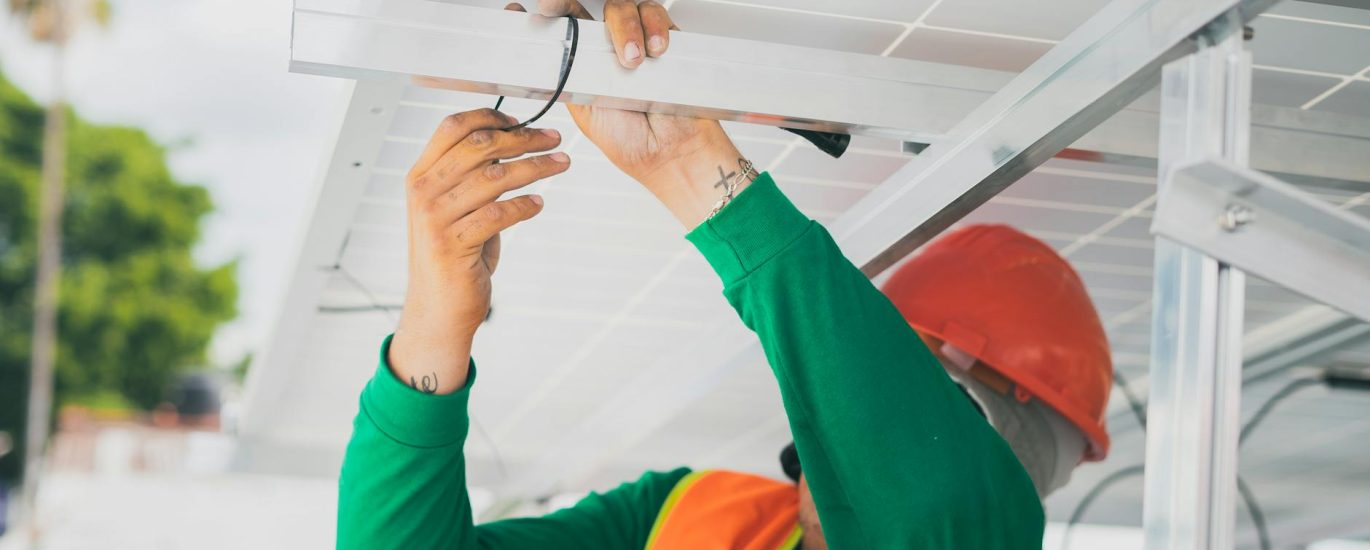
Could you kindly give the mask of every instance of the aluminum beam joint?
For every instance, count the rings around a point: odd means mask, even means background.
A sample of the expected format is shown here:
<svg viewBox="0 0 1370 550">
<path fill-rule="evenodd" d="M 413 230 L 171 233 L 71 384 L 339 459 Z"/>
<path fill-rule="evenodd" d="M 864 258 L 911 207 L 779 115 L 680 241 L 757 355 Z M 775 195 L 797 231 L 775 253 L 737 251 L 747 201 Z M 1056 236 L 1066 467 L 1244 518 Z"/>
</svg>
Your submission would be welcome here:
<svg viewBox="0 0 1370 550">
<path fill-rule="evenodd" d="M 1214 157 L 1180 165 L 1167 176 L 1166 191 L 1159 196 L 1151 231 L 1199 250 L 1218 259 L 1370 322 L 1370 220 L 1333 206 L 1277 178 Z"/>
<path fill-rule="evenodd" d="M 1114 0 L 950 130 L 945 140 L 935 143 L 846 212 L 833 227 L 834 235 L 848 257 L 869 276 L 876 276 L 1098 126 L 1153 86 L 1162 65 L 1196 50 L 1195 33 L 1214 38 L 1240 32 L 1240 25 L 1271 4 L 1272 0 Z"/>
</svg>

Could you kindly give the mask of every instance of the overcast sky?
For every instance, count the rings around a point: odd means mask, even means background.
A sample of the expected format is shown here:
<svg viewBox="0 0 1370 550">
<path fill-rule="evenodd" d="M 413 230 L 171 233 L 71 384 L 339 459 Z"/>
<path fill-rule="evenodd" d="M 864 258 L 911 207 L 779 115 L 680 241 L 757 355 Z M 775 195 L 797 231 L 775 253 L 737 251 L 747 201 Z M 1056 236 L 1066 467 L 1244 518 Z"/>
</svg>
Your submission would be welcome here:
<svg viewBox="0 0 1370 550">
<path fill-rule="evenodd" d="M 107 29 L 82 28 L 67 57 L 69 98 L 82 117 L 99 123 L 132 125 L 145 129 L 163 144 L 178 144 L 170 156 L 171 170 L 180 180 L 204 185 L 213 195 L 216 211 L 208 218 L 197 256 L 206 266 L 239 257 L 240 318 L 220 331 L 212 347 L 212 360 L 221 364 L 234 361 L 248 351 L 260 351 L 273 324 L 313 200 L 317 169 L 331 146 L 345 98 L 340 80 L 288 73 L 290 6 L 289 0 L 114 0 L 113 19 Z M 0 71 L 36 99 L 46 100 L 50 93 L 51 49 L 33 45 L 17 21 L 0 14 Z"/>
</svg>

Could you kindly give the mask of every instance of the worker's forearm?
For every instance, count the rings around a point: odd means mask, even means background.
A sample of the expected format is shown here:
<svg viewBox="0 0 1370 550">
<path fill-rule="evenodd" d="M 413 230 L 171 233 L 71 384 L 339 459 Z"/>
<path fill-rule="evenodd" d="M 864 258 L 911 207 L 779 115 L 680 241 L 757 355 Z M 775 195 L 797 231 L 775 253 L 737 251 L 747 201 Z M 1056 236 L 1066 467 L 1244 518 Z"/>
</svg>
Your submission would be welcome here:
<svg viewBox="0 0 1370 550">
<path fill-rule="evenodd" d="M 737 177 L 741 170 L 739 163 L 744 158 L 728 137 L 720 132 L 716 135 L 702 136 L 682 150 L 687 151 L 644 177 L 642 182 L 688 231 L 693 229 L 708 217 L 717 203 L 726 193 L 728 182 L 735 180 L 739 183 L 733 194 L 739 193 L 750 183 L 750 179 Z"/>
<path fill-rule="evenodd" d="M 664 473 L 647 473 L 638 480 L 604 493 L 592 493 L 574 506 L 540 518 L 519 518 L 474 527 L 467 489 L 463 444 L 469 431 L 468 398 L 478 375 L 472 363 L 466 384 L 451 394 L 433 395 L 414 390 L 393 374 L 399 369 L 383 360 L 363 392 L 340 477 L 337 540 L 339 549 L 476 549 L 526 550 L 550 548 L 573 550 L 620 550 L 643 549 L 659 511 L 675 484 L 689 472 L 686 468 Z M 392 355 L 397 335 L 382 348 L 382 357 Z"/>
<path fill-rule="evenodd" d="M 469 322 L 440 307 L 431 307 L 436 301 L 426 303 L 421 299 L 411 299 L 406 302 L 400 322 L 389 347 L 388 363 L 396 378 L 422 392 L 448 395 L 466 386 L 471 348 L 477 326 L 468 326 Z"/>
</svg>

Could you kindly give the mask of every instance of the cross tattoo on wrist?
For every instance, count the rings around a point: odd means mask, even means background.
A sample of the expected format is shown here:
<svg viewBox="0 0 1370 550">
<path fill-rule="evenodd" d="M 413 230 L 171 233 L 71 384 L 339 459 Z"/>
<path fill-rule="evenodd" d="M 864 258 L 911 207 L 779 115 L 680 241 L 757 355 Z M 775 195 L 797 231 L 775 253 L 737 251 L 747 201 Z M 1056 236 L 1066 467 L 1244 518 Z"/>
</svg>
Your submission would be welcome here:
<svg viewBox="0 0 1370 550">
<path fill-rule="evenodd" d="M 740 186 L 755 179 L 758 175 L 752 163 L 744 158 L 738 158 L 738 164 L 741 174 L 737 171 L 725 173 L 721 165 L 717 167 L 721 179 L 712 186 L 716 188 L 722 187 L 725 191 L 724 195 L 713 205 L 706 219 L 710 219 L 715 215 L 734 198 Z"/>
<path fill-rule="evenodd" d="M 725 174 L 722 166 L 718 166 L 719 180 L 712 186 L 715 188 L 727 188 L 731 180 L 737 175 L 736 171 L 729 172 Z"/>
</svg>

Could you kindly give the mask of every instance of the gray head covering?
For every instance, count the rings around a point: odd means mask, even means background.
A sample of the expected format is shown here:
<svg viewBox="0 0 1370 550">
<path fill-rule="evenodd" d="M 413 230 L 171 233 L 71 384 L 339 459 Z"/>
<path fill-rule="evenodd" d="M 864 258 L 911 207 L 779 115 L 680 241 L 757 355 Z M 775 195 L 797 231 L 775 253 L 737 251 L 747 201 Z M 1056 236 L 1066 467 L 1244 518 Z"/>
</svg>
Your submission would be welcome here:
<svg viewBox="0 0 1370 550">
<path fill-rule="evenodd" d="M 953 380 L 962 386 L 984 413 L 988 421 L 1006 441 L 1029 474 L 1040 498 L 1044 498 L 1067 483 L 1074 468 L 1083 460 L 1087 444 L 1084 435 L 1061 415 L 1037 398 L 1024 403 L 1019 401 L 1011 393 L 1001 393 L 970 375 L 968 370 L 974 359 L 953 347 L 944 345 L 942 352 L 944 367 Z"/>
</svg>

